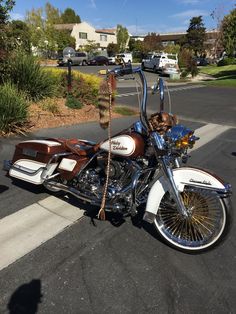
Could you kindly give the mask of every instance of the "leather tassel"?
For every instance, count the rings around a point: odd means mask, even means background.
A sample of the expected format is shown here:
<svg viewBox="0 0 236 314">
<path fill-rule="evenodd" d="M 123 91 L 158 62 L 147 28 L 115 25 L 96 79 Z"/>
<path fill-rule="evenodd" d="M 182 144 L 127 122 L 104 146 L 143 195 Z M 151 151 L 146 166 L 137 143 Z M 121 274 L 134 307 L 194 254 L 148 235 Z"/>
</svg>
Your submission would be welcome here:
<svg viewBox="0 0 236 314">
<path fill-rule="evenodd" d="M 116 81 L 114 75 L 109 75 L 106 79 L 102 80 L 99 89 L 98 101 L 99 115 L 100 126 L 104 129 L 108 129 L 109 119 L 109 110 L 110 100 L 113 106 L 114 102 L 114 91 L 116 87 Z M 108 83 L 110 83 L 110 87 L 109 89 Z M 111 101 L 110 97 L 112 97 Z"/>
</svg>

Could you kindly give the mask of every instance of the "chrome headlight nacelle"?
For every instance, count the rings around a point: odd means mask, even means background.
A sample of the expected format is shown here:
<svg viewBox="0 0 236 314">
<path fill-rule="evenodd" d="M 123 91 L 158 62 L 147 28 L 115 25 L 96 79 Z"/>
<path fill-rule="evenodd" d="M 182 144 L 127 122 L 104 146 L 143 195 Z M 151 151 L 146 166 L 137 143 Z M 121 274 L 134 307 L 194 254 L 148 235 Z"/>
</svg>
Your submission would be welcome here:
<svg viewBox="0 0 236 314">
<path fill-rule="evenodd" d="M 170 148 L 173 148 L 179 150 L 191 148 L 194 146 L 196 140 L 200 139 L 194 135 L 194 131 L 193 131 L 182 125 L 178 124 L 178 125 L 173 126 L 165 135 L 166 142 Z"/>
</svg>

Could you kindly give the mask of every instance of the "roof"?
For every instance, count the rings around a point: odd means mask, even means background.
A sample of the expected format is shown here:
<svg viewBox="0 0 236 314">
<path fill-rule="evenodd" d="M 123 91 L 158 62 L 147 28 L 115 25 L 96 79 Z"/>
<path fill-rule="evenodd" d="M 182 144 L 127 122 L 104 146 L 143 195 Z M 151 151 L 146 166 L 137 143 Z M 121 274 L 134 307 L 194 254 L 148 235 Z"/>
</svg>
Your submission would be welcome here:
<svg viewBox="0 0 236 314">
<path fill-rule="evenodd" d="M 95 32 L 100 33 L 108 34 L 115 35 L 116 31 L 116 29 L 96 29 Z"/>
<path fill-rule="evenodd" d="M 56 24 L 54 25 L 55 29 L 60 30 L 71 30 L 72 32 L 74 25 L 77 25 L 74 23 L 70 23 L 72 24 Z"/>
<path fill-rule="evenodd" d="M 182 37 L 188 33 L 186 32 L 176 32 L 172 33 L 162 33 L 158 34 L 160 37 L 161 41 L 171 41 L 178 40 Z M 213 38 L 217 37 L 217 30 L 206 30 L 206 34 L 207 38 Z M 141 38 L 147 36 L 145 35 L 136 35 L 131 37 L 135 38 Z"/>
</svg>

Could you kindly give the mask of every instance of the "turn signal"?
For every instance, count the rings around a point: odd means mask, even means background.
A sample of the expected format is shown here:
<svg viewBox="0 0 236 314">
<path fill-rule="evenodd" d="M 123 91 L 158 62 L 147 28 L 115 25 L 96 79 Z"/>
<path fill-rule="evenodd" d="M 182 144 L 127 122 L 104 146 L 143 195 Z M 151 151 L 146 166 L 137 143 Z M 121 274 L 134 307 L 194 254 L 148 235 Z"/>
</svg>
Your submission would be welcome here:
<svg viewBox="0 0 236 314">
<path fill-rule="evenodd" d="M 185 147 L 189 146 L 189 135 L 187 135 L 177 141 L 176 142 L 176 146 L 178 149 L 183 148 L 187 148 Z"/>
</svg>

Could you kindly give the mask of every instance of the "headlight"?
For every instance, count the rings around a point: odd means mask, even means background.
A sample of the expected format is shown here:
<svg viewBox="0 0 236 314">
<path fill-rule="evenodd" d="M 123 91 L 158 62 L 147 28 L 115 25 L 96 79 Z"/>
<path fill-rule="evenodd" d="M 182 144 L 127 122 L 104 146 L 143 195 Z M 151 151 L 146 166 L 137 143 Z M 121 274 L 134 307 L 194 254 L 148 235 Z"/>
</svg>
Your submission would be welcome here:
<svg viewBox="0 0 236 314">
<path fill-rule="evenodd" d="M 192 148 L 194 145 L 196 140 L 200 139 L 192 134 L 195 132 L 191 130 L 182 125 L 174 125 L 166 134 L 166 139 L 170 146 L 179 150 L 182 149 Z"/>
</svg>

